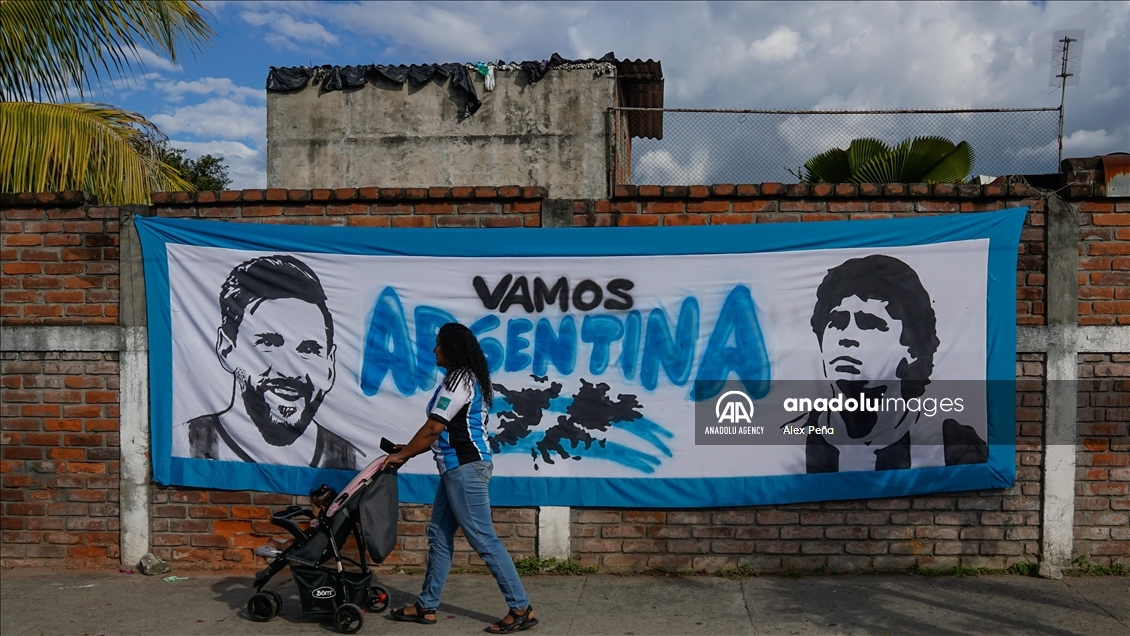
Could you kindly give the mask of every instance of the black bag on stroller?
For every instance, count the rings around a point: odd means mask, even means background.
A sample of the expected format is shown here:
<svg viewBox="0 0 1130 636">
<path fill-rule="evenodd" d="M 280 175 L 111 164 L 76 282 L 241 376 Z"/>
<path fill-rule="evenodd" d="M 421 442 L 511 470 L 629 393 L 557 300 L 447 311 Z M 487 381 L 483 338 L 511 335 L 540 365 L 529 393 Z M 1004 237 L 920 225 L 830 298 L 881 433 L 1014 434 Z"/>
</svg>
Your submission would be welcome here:
<svg viewBox="0 0 1130 636">
<path fill-rule="evenodd" d="M 292 506 L 271 516 L 272 523 L 290 532 L 295 540 L 281 552 L 265 546 L 255 551 L 261 556 L 273 559 L 265 569 L 255 575 L 256 593 L 248 600 L 247 611 L 252 620 L 265 622 L 278 615 L 283 601 L 276 591 L 263 589 L 275 574 L 289 565 L 298 591 L 304 616 L 332 616 L 338 631 L 351 634 L 361 629 L 364 611 L 383 612 L 389 604 L 389 593 L 386 588 L 373 584 L 367 556 L 379 565 L 395 547 L 398 516 L 398 492 L 396 471 L 382 471 L 383 457 L 373 462 L 356 476 L 307 530 L 303 531 L 293 519 L 302 517 L 313 518 L 311 509 Z M 357 560 L 344 556 L 340 549 L 352 533 L 360 552 Z M 345 570 L 346 562 L 358 570 Z M 325 564 L 332 558 L 333 568 Z"/>
</svg>

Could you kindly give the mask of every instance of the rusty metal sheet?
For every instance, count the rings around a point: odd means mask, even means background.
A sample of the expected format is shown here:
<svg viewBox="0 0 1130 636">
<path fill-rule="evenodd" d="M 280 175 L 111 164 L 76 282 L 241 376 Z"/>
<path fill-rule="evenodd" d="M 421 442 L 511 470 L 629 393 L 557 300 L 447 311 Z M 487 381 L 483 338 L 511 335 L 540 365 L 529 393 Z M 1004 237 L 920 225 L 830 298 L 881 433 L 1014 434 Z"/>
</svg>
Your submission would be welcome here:
<svg viewBox="0 0 1130 636">
<path fill-rule="evenodd" d="M 646 60 L 621 60 L 616 63 L 620 106 L 631 108 L 663 108 L 664 82 L 660 61 Z M 626 116 L 631 137 L 663 139 L 663 113 L 659 111 L 653 112 L 629 112 Z"/>
<path fill-rule="evenodd" d="M 1130 197 L 1130 154 L 1124 153 L 1117 154 L 1111 154 L 1100 157 L 1104 170 L 1104 177 L 1107 197 Z"/>
</svg>

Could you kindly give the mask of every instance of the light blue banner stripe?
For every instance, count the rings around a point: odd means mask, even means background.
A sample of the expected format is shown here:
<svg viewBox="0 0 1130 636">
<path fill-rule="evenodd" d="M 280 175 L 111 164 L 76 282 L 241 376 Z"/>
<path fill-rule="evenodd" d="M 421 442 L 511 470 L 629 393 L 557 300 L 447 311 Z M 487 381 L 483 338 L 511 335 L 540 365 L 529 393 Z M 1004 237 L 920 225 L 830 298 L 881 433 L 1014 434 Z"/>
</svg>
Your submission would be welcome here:
<svg viewBox="0 0 1130 636">
<path fill-rule="evenodd" d="M 172 350 L 168 260 L 165 247 L 168 243 L 260 251 L 405 256 L 514 257 L 618 256 L 745 253 L 864 247 L 912 246 L 984 238 L 989 239 L 987 379 L 1015 379 L 1015 284 L 1017 248 L 1027 207 L 997 212 L 864 221 L 666 228 L 494 229 L 422 229 L 342 228 L 247 224 L 175 219 L 136 218 L 145 262 L 150 338 L 150 393 L 154 479 L 161 484 L 236 490 L 252 490 L 304 494 L 319 484 L 344 485 L 352 475 L 347 471 L 171 458 Z M 661 508 L 732 506 L 913 495 L 925 493 L 1010 487 L 1015 480 L 1015 404 L 1012 392 L 998 390 L 989 395 L 989 459 L 988 464 L 892 471 L 711 479 L 636 478 L 632 479 L 497 477 L 492 481 L 492 503 L 502 506 L 550 505 Z M 438 476 L 405 474 L 400 477 L 402 502 L 431 502 Z"/>
</svg>

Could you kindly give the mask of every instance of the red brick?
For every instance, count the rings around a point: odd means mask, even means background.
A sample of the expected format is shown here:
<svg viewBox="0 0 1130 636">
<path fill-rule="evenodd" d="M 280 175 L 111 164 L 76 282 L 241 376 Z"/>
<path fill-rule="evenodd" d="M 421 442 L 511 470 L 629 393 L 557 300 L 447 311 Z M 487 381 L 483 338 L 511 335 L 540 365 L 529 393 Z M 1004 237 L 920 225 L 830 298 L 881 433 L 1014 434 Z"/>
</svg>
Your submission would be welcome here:
<svg viewBox="0 0 1130 636">
<path fill-rule="evenodd" d="M 252 532 L 252 526 L 250 521 L 231 520 L 217 520 L 213 522 L 213 532 L 218 535 L 229 536 L 237 534 L 244 534 Z"/>
<path fill-rule="evenodd" d="M 58 446 L 60 442 L 60 435 L 56 434 L 27 433 L 23 435 L 23 444 L 33 446 Z"/>
<path fill-rule="evenodd" d="M 895 201 L 891 202 L 885 201 L 872 201 L 869 207 L 872 212 L 913 212 L 916 204 L 906 201 Z"/>
<path fill-rule="evenodd" d="M 757 524 L 763 525 L 796 524 L 799 520 L 799 514 L 790 512 L 767 511 L 757 513 Z"/>
<path fill-rule="evenodd" d="M 708 200 L 704 201 L 687 203 L 687 212 L 700 212 L 709 213 L 713 212 L 720 213 L 724 213 L 730 211 L 730 202 L 725 200 Z"/>
<path fill-rule="evenodd" d="M 707 225 L 707 217 L 703 214 L 679 214 L 675 215 L 667 215 L 663 217 L 663 224 L 666 226 L 680 226 L 703 225 Z"/>
<path fill-rule="evenodd" d="M 59 417 L 59 413 L 60 409 L 59 404 L 28 404 L 19 409 L 20 415 L 26 417 Z M 22 402 L 35 400 L 35 394 L 22 392 L 6 391 L 2 398 L 7 402 Z"/>
<path fill-rule="evenodd" d="M 436 227 L 452 227 L 473 228 L 479 226 L 479 219 L 474 216 L 456 216 L 444 215 L 435 218 Z"/>
<path fill-rule="evenodd" d="M 746 224 L 752 224 L 754 220 L 753 214 L 713 214 L 710 220 L 712 225 Z"/>
<path fill-rule="evenodd" d="M 480 219 L 482 227 L 522 227 L 522 219 L 520 216 L 506 215 L 504 216 L 486 216 Z"/>
<path fill-rule="evenodd" d="M 683 213 L 686 209 L 686 203 L 679 201 L 664 201 L 648 201 L 643 204 L 643 212 L 650 213 L 658 213 L 662 214 L 673 213 Z M 635 212 L 635 208 L 630 211 Z"/>
<path fill-rule="evenodd" d="M 39 235 L 29 234 L 10 234 L 3 237 L 3 244 L 7 246 L 17 247 L 36 246 L 43 244 L 43 237 Z M 56 237 L 47 237 L 51 239 Z"/>
<path fill-rule="evenodd" d="M 348 225 L 355 227 L 391 227 L 390 218 L 381 216 L 353 216 L 348 218 Z"/>
<path fill-rule="evenodd" d="M 42 273 L 42 266 L 38 263 L 7 262 L 3 264 L 3 273 L 10 275 L 17 275 L 38 274 Z"/>
<path fill-rule="evenodd" d="M 87 261 L 100 260 L 104 257 L 101 249 L 93 248 L 70 248 L 61 250 L 61 256 L 63 261 Z M 23 258 L 27 259 L 26 250 Z M 58 260 L 56 257 L 50 260 Z"/>
<path fill-rule="evenodd" d="M 345 205 L 331 205 L 326 207 L 325 212 L 327 216 L 339 216 L 366 215 L 370 213 L 370 205 L 359 203 Z"/>
<path fill-rule="evenodd" d="M 733 205 L 733 213 L 752 213 L 771 212 L 776 210 L 777 202 L 766 200 L 752 200 L 748 201 L 735 201 Z"/>
<path fill-rule="evenodd" d="M 283 208 L 280 206 L 244 206 L 242 209 L 242 217 L 274 217 L 281 216 Z"/>
<path fill-rule="evenodd" d="M 46 512 L 46 508 L 44 504 L 36 503 L 9 503 L 4 505 L 4 514 L 15 516 L 43 516 Z"/>
<path fill-rule="evenodd" d="M 869 209 L 866 201 L 856 200 L 849 200 L 847 201 L 828 201 L 826 204 L 826 210 L 830 213 L 857 212 L 865 212 Z"/>
<path fill-rule="evenodd" d="M 433 217 L 427 216 L 400 216 L 392 218 L 392 227 L 413 227 L 417 228 L 434 227 L 434 222 Z"/>
<path fill-rule="evenodd" d="M 20 459 L 29 460 L 38 460 L 42 458 L 42 450 L 38 448 L 34 448 L 23 446 L 10 446 L 2 449 L 2 454 L 5 459 L 14 460 Z"/>
<path fill-rule="evenodd" d="M 221 506 L 196 506 L 189 508 L 188 513 L 191 518 L 225 518 L 229 516 L 228 508 Z"/>
<path fill-rule="evenodd" d="M 624 227 L 639 226 L 655 226 L 659 225 L 660 216 L 652 214 L 630 214 L 626 215 L 621 215 L 618 219 L 618 226 Z"/>
</svg>

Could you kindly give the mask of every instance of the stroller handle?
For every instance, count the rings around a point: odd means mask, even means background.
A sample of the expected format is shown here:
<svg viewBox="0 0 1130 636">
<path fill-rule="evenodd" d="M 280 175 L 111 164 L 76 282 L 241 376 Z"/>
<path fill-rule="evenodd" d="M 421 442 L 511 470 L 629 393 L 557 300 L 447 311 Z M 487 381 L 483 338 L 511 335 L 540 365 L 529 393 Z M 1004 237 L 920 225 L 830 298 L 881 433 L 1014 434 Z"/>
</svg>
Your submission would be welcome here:
<svg viewBox="0 0 1130 636">
<path fill-rule="evenodd" d="M 338 495 L 326 511 L 327 517 L 330 517 L 345 505 L 356 492 L 366 485 L 378 474 L 383 470 L 385 461 L 390 455 L 385 455 L 375 459 L 352 479 Z"/>
</svg>

